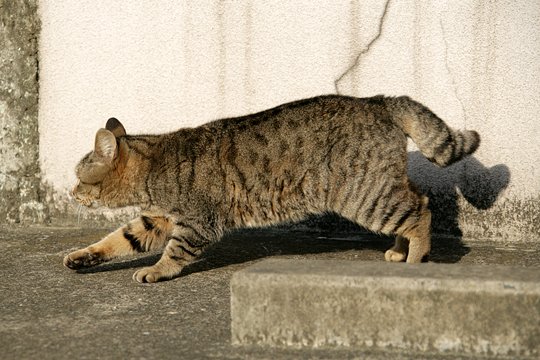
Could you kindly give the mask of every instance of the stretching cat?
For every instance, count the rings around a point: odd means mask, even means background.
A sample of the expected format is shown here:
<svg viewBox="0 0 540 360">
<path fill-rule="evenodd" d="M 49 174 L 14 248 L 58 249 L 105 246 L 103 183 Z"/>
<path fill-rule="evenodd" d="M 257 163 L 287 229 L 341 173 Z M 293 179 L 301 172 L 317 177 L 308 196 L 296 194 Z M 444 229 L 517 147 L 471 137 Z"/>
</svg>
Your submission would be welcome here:
<svg viewBox="0 0 540 360">
<path fill-rule="evenodd" d="M 155 265 L 138 270 L 132 277 L 139 282 L 154 282 L 175 277 L 209 245 L 217 241 L 229 230 L 242 227 L 261 226 L 303 219 L 309 214 L 336 213 L 378 233 L 397 235 L 395 245 L 384 254 L 387 261 L 421 262 L 430 252 L 430 214 L 427 197 L 419 193 L 407 176 L 407 135 L 428 159 L 440 166 L 447 166 L 474 152 L 480 144 L 479 134 L 474 131 L 454 131 L 426 107 L 406 97 L 386 97 L 358 98 L 330 95 L 290 103 L 253 115 L 216 121 L 194 128 L 188 128 L 161 135 L 127 135 L 121 122 L 111 117 L 104 128 L 97 131 L 94 150 L 85 156 L 76 167 L 78 182 L 72 192 L 75 199 L 85 206 L 101 205 L 111 207 L 138 205 L 144 209 L 144 214 L 94 244 L 69 254 L 64 259 L 65 266 L 74 269 L 93 266 L 120 256 L 165 247 L 162 257 Z"/>
</svg>

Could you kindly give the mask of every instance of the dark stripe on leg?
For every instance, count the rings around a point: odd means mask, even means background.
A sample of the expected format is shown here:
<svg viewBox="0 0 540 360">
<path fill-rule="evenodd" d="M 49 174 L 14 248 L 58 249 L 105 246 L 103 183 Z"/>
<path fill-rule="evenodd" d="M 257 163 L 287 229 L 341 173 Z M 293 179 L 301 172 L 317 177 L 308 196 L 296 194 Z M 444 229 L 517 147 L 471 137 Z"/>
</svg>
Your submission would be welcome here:
<svg viewBox="0 0 540 360">
<path fill-rule="evenodd" d="M 201 253 L 200 252 L 197 247 L 192 247 L 196 249 L 190 249 L 187 247 L 191 247 L 189 243 L 185 238 L 172 237 L 174 238 L 171 238 L 177 242 L 176 247 L 180 248 L 184 252 L 191 256 L 192 257 L 197 257 L 197 252 Z"/>
<path fill-rule="evenodd" d="M 408 217 L 414 213 L 415 213 L 418 215 L 420 214 L 423 206 L 423 203 L 421 199 L 419 199 L 418 203 L 415 209 L 409 209 L 406 214 L 404 214 L 402 218 L 398 221 L 398 223 L 395 228 L 395 231 L 397 231 L 400 226 L 405 222 Z"/>
<path fill-rule="evenodd" d="M 138 239 L 132 234 L 127 231 L 124 231 L 123 235 L 129 242 L 133 250 L 134 250 L 137 252 L 142 252 L 145 250 L 144 249 Z"/>
<path fill-rule="evenodd" d="M 186 253 L 193 257 L 196 257 L 197 256 L 194 252 L 190 251 L 187 247 L 181 244 L 177 245 Z"/>
<path fill-rule="evenodd" d="M 188 224 L 181 221 L 177 221 L 176 224 L 177 226 L 182 227 L 188 229 L 192 231 L 194 235 L 200 239 L 204 239 L 204 237 L 201 233 L 201 232 L 191 225 Z M 192 246 L 195 247 L 197 246 Z"/>
<path fill-rule="evenodd" d="M 173 239 L 181 243 L 183 242 L 187 244 L 187 245 L 193 249 L 199 249 L 203 247 L 205 245 L 196 245 L 191 242 L 186 238 L 182 238 L 174 236 L 172 236 L 172 240 Z"/>
<path fill-rule="evenodd" d="M 394 232 L 398 230 L 405 222 L 415 211 L 415 209 L 411 208 L 409 208 L 400 218 L 396 223 L 394 227 Z"/>
<path fill-rule="evenodd" d="M 146 216 L 141 216 L 141 219 L 143 223 L 145 230 L 150 231 L 152 231 L 153 230 L 155 226 L 151 218 L 150 218 Z"/>
</svg>

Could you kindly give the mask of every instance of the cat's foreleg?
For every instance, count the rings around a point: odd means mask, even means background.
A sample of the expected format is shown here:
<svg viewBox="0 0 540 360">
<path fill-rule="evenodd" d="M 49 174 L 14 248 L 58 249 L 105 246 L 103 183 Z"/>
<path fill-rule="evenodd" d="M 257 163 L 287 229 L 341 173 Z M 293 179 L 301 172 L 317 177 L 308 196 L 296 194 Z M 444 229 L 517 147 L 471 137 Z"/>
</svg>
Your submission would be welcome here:
<svg viewBox="0 0 540 360">
<path fill-rule="evenodd" d="M 94 266 L 117 257 L 162 248 L 171 232 L 173 225 L 172 221 L 166 216 L 142 215 L 120 228 L 109 234 L 101 240 L 83 249 L 78 250 L 71 253 L 66 256 L 63 261 L 65 266 L 71 269 L 77 269 Z"/>
<path fill-rule="evenodd" d="M 195 260 L 203 251 L 216 237 L 215 233 L 207 231 L 201 226 L 179 222 L 177 222 L 173 230 L 169 240 L 161 258 L 156 264 L 150 267 L 143 268 L 134 273 L 133 279 L 141 283 L 151 283 L 163 280 L 171 279 L 179 275 L 184 267 Z"/>
</svg>

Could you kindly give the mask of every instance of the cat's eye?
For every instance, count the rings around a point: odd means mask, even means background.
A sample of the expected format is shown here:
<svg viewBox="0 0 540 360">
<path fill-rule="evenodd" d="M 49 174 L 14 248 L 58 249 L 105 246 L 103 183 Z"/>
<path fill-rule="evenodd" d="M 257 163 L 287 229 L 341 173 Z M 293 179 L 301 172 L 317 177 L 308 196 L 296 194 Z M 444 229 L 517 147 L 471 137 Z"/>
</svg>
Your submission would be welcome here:
<svg viewBox="0 0 540 360">
<path fill-rule="evenodd" d="M 110 169 L 108 167 L 101 164 L 95 164 L 86 166 L 78 170 L 76 175 L 81 182 L 87 184 L 91 185 L 100 183 L 103 180 Z"/>
<path fill-rule="evenodd" d="M 80 180 L 78 180 L 76 184 L 69 193 L 73 196 L 75 196 L 79 193 L 89 192 L 92 186 L 96 186 L 94 185 L 85 183 Z"/>
<path fill-rule="evenodd" d="M 79 175 L 79 182 L 81 185 L 85 185 L 90 186 L 95 185 L 99 183 L 103 180 L 103 177 L 99 177 L 93 176 L 92 175 L 88 176 L 88 174 L 84 174 L 86 175 Z"/>
</svg>

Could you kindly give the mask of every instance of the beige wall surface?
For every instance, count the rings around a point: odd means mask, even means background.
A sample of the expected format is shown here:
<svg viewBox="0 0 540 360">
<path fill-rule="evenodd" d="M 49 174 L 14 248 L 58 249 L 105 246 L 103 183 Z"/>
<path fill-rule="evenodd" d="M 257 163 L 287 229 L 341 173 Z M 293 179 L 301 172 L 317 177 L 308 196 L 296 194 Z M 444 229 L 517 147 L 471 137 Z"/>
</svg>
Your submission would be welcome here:
<svg viewBox="0 0 540 360">
<path fill-rule="evenodd" d="M 540 111 L 540 3 L 536 0 L 498 1 L 431 1 L 417 0 L 311 1 L 145 1 L 93 0 L 67 1 L 41 0 L 39 9 L 42 23 L 40 43 L 40 163 L 48 198 L 58 209 L 70 209 L 67 191 L 74 182 L 73 168 L 80 157 L 91 149 L 95 132 L 112 115 L 121 120 L 129 133 L 158 133 L 200 124 L 214 119 L 247 114 L 294 100 L 327 93 L 361 96 L 406 94 L 426 104 L 453 127 L 479 130 L 483 144 L 473 159 L 443 170 L 436 169 L 418 154 L 411 143 L 411 177 L 432 196 L 432 204 L 445 209 L 435 214 L 441 230 L 454 226 L 466 236 L 491 237 L 507 240 L 529 240 L 540 233 L 540 122 L 536 116 Z M 114 218 L 116 213 L 105 212 L 106 216 Z"/>
</svg>

